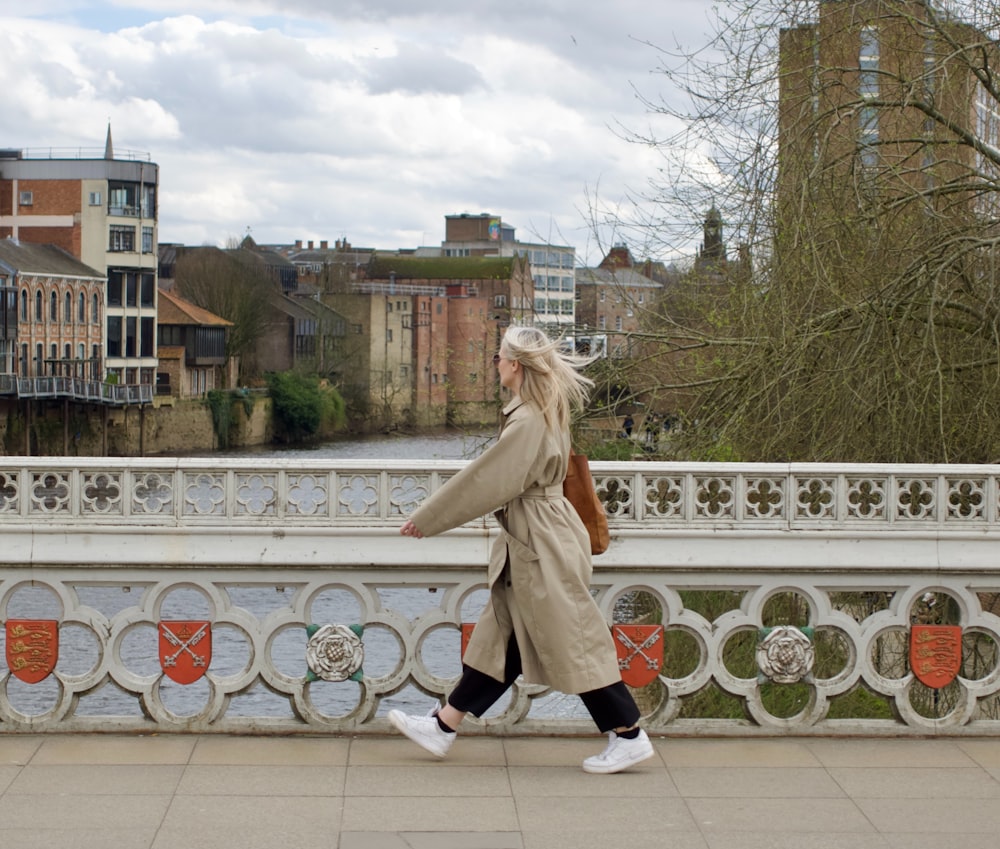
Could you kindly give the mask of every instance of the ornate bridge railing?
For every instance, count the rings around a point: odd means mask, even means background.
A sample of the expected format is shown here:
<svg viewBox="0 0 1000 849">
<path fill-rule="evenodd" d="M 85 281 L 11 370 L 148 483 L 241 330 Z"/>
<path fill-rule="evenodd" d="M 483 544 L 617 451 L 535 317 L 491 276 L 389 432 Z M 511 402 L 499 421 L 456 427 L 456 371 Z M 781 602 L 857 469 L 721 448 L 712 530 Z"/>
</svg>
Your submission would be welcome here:
<svg viewBox="0 0 1000 849">
<path fill-rule="evenodd" d="M 385 731 L 389 707 L 421 709 L 447 691 L 459 671 L 462 624 L 474 621 L 486 598 L 483 569 L 494 529 L 486 519 L 436 538 L 415 541 L 398 536 L 398 527 L 414 505 L 462 466 L 460 462 L 339 462 L 237 459 L 9 458 L 0 467 L 0 732 L 113 730 L 290 733 Z M 639 463 L 592 463 L 611 520 L 612 548 L 594 561 L 593 591 L 615 632 L 624 671 L 636 685 L 649 730 L 673 734 L 1000 734 L 1000 467 Z M 592 728 L 575 698 L 520 684 L 478 727 L 484 733 L 571 733 Z"/>
</svg>

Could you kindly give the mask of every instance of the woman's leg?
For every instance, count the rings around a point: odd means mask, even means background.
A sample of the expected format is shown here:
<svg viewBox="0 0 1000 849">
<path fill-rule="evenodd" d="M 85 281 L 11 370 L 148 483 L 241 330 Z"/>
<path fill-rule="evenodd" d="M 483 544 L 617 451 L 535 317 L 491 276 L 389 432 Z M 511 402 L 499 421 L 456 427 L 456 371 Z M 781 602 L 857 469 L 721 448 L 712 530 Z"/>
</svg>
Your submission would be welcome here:
<svg viewBox="0 0 1000 849">
<path fill-rule="evenodd" d="M 444 724 L 453 729 L 457 729 L 468 712 L 479 718 L 506 692 L 521 673 L 521 659 L 516 639 L 512 633 L 507 646 L 505 664 L 504 681 L 499 681 L 475 669 L 463 665 L 463 674 L 459 682 L 446 699 L 446 703 L 438 712 L 438 716 Z"/>
<path fill-rule="evenodd" d="M 606 733 L 610 731 L 624 731 L 634 727 L 640 716 L 640 711 L 627 687 L 621 680 L 609 686 L 582 693 L 580 697 L 595 723 L 600 731 Z"/>
</svg>

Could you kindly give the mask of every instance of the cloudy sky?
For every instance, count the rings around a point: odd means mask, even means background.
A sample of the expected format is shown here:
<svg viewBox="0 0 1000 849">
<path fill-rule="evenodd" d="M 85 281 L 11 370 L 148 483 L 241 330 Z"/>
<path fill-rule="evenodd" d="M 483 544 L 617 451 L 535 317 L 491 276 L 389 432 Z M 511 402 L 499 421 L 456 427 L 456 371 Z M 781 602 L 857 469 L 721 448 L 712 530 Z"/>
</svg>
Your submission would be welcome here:
<svg viewBox="0 0 1000 849">
<path fill-rule="evenodd" d="M 517 228 L 518 239 L 575 246 L 583 262 L 595 263 L 608 243 L 637 237 L 591 221 L 617 209 L 626 220 L 633 216 L 627 198 L 644 188 L 658 165 L 656 152 L 621 139 L 617 126 L 645 132 L 661 118 L 648 113 L 636 91 L 654 100 L 669 94 L 656 70 L 662 49 L 702 43 L 709 28 L 710 0 L 663 2 L 641 0 L 508 0 L 494 3 L 424 0 L 0 0 L 0 148 L 102 150 L 109 120 L 116 151 L 146 151 L 160 167 L 160 241 L 220 245 L 249 232 L 260 244 L 346 238 L 355 246 L 389 249 L 441 243 L 445 214 L 491 212 Z"/>
</svg>

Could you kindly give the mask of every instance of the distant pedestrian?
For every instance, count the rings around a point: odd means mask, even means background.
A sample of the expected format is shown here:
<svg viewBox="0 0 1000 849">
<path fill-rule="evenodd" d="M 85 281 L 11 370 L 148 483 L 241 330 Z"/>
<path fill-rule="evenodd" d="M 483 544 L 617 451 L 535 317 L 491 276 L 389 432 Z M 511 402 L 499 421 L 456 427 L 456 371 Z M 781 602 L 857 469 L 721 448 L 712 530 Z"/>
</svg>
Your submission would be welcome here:
<svg viewBox="0 0 1000 849">
<path fill-rule="evenodd" d="M 649 413 L 644 424 L 646 443 L 652 445 L 656 443 L 657 432 L 659 428 L 656 413 Z"/>
<path fill-rule="evenodd" d="M 625 438 L 631 438 L 634 426 L 634 418 L 630 415 L 625 415 L 623 422 L 623 430 Z"/>
</svg>

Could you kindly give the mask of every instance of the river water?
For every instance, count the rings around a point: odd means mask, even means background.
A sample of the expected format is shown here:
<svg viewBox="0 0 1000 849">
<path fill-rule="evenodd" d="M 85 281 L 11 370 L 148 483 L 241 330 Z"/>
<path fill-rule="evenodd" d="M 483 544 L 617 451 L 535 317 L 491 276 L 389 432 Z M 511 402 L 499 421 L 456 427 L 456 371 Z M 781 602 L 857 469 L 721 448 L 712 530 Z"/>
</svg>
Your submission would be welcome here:
<svg viewBox="0 0 1000 849">
<path fill-rule="evenodd" d="M 212 455 L 358 460 L 413 459 L 431 460 L 470 459 L 480 454 L 495 437 L 495 432 L 435 431 L 417 435 L 391 434 L 339 440 L 309 447 L 264 447 Z M 58 670 L 61 674 L 82 675 L 97 662 L 97 648 L 93 635 L 77 625 L 61 628 Z M 76 713 L 85 716 L 139 716 L 142 712 L 137 699 L 109 682 L 79 700 Z M 10 675 L 6 693 L 14 708 L 29 715 L 43 714 L 56 704 L 59 686 L 54 676 L 29 686 Z M 157 676 L 160 670 L 155 630 L 143 627 L 122 642 L 121 659 L 134 674 Z M 257 683 L 247 692 L 232 699 L 226 716 L 292 716 L 288 700 Z M 202 710 L 209 695 L 205 678 L 185 687 L 162 677 L 158 694 L 167 710 L 179 716 L 190 716 Z M 426 639 L 421 657 L 430 672 L 446 679 L 460 674 L 458 632 Z M 45 588 L 19 590 L 7 605 L 10 618 L 59 618 L 59 604 Z M 439 602 L 427 589 L 384 588 L 379 591 L 381 605 L 412 620 Z M 231 603 L 262 619 L 284 602 L 290 604 L 294 590 L 230 588 Z M 358 685 L 350 681 L 326 686 L 318 681 L 309 695 L 323 713 L 334 716 L 348 714 L 358 702 Z M 274 639 L 271 656 L 278 670 L 292 677 L 303 675 L 306 637 L 290 629 Z M 365 634 L 365 672 L 376 677 L 390 673 L 399 659 L 395 639 L 382 639 L 375 631 Z M 214 676 L 236 675 L 248 663 L 247 648 L 243 640 L 214 639 L 210 670 Z M 79 601 L 111 617 L 135 601 L 116 588 L 78 587 Z M 578 697 L 552 693 L 534 702 L 532 716 L 586 717 Z M 204 597 L 192 589 L 172 593 L 160 612 L 163 620 L 198 618 L 192 611 L 204 606 Z M 382 699 L 378 715 L 395 708 L 424 714 L 433 700 L 410 684 L 397 693 Z M 328 607 L 331 623 L 343 614 L 343 603 L 319 600 L 312 611 L 314 620 L 323 623 L 324 607 Z M 475 621 L 486 599 L 486 591 L 475 594 L 463 610 L 463 621 Z M 505 699 L 487 715 L 503 709 Z"/>
</svg>

